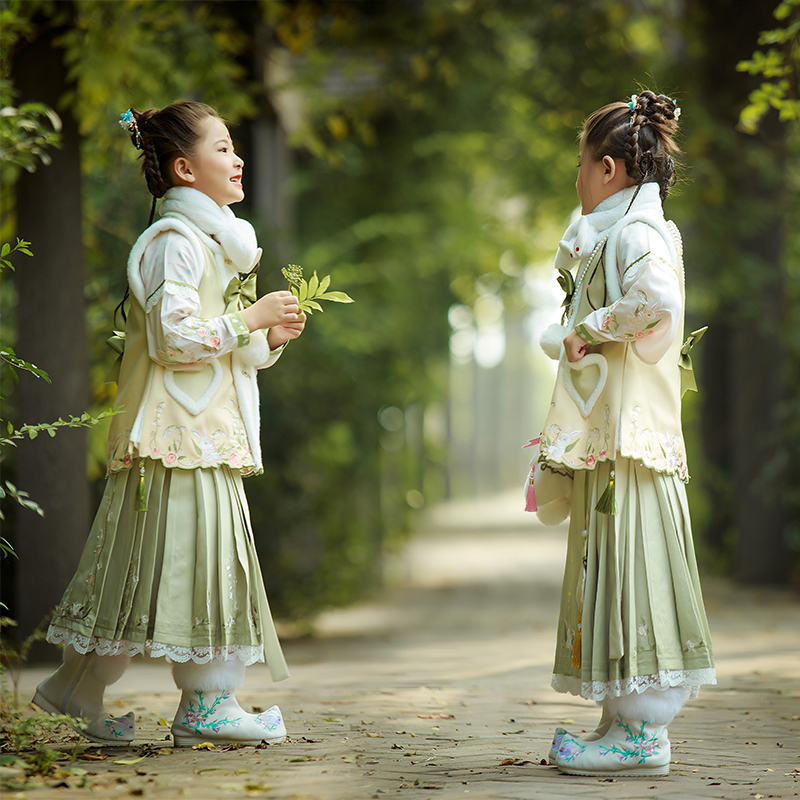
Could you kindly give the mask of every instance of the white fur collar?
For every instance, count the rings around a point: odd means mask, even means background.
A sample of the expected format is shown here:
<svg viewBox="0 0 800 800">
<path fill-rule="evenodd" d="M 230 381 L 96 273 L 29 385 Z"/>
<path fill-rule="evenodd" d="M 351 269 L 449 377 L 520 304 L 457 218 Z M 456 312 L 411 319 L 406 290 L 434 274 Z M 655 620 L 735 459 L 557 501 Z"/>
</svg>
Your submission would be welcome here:
<svg viewBox="0 0 800 800">
<path fill-rule="evenodd" d="M 583 215 L 570 224 L 558 246 L 555 261 L 556 268 L 571 269 L 584 258 L 588 257 L 595 246 L 608 232 L 612 227 L 624 217 L 637 187 L 628 187 L 603 200 L 591 213 Z M 658 184 L 653 182 L 643 184 L 630 211 L 631 215 L 651 212 L 656 213 L 659 217 L 663 216 Z"/>
<path fill-rule="evenodd" d="M 261 254 L 252 225 L 245 220 L 237 218 L 228 206 L 220 207 L 209 197 L 198 190 L 188 187 L 172 187 L 166 193 L 160 207 L 161 216 L 167 218 L 176 218 L 185 222 L 207 243 L 209 239 L 219 244 L 238 272 L 249 272 L 257 261 Z"/>
</svg>

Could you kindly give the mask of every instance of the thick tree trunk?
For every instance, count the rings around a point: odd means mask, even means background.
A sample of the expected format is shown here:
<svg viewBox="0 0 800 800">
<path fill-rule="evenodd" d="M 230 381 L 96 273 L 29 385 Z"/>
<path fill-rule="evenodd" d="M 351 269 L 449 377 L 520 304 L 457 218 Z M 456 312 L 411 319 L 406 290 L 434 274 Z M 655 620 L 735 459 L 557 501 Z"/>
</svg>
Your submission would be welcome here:
<svg viewBox="0 0 800 800">
<path fill-rule="evenodd" d="M 757 46 L 757 32 L 775 26 L 772 2 L 737 3 L 730 0 L 696 0 L 687 6 L 696 15 L 705 55 L 699 66 L 699 99 L 708 114 L 721 126 L 719 141 L 713 145 L 717 162 L 723 165 L 725 203 L 709 203 L 695 232 L 698 239 L 720 244 L 716 254 L 707 249 L 705 258 L 714 263 L 712 287 L 717 286 L 722 297 L 717 319 L 707 322 L 715 334 L 702 343 L 708 372 L 702 385 L 704 446 L 706 457 L 717 473 L 708 484 L 715 515 L 712 538 L 718 545 L 733 533 L 733 566 L 735 577 L 750 583 L 776 583 L 786 580 L 785 518 L 782 503 L 781 475 L 775 463 L 782 444 L 783 358 L 779 316 L 784 254 L 784 202 L 787 174 L 779 165 L 784 152 L 785 131 L 770 118 L 757 139 L 741 133 L 730 135 L 753 87 L 753 78 L 736 71 L 737 62 L 750 57 Z M 720 489 L 719 477 L 727 478 L 728 489 Z"/>
<path fill-rule="evenodd" d="M 58 32 L 42 27 L 43 33 L 32 42 L 22 45 L 13 62 L 13 76 L 20 93 L 19 102 L 38 100 L 57 109 L 63 121 L 62 148 L 52 152 L 52 164 L 22 175 L 17 186 L 17 235 L 32 243 L 33 261 L 20 264 L 15 277 L 18 293 L 18 353 L 48 372 L 52 385 L 22 373 L 17 394 L 18 423 L 37 423 L 82 413 L 89 406 L 89 368 L 84 302 L 84 260 L 81 232 L 82 225 L 80 143 L 77 124 L 68 109 L 58 106 L 67 88 L 63 51 L 53 43 Z M 74 571 L 86 536 L 90 512 L 90 495 L 86 472 L 86 432 L 79 429 L 59 432 L 54 438 L 44 435 L 20 445 L 17 455 L 17 483 L 43 507 L 45 518 L 21 509 L 17 515 L 15 542 L 19 558 L 16 576 L 16 602 L 10 612 L 19 622 L 23 637 L 38 625 L 57 604 Z"/>
</svg>

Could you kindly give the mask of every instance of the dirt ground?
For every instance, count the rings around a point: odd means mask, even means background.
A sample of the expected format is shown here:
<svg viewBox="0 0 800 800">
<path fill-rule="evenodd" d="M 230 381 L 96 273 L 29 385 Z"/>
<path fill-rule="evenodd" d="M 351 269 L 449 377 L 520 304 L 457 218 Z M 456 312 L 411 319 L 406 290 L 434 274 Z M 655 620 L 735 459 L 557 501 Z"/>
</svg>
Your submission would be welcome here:
<svg viewBox="0 0 800 800">
<path fill-rule="evenodd" d="M 673 763 L 667 779 L 601 779 L 566 777 L 544 762 L 556 724 L 579 730 L 593 729 L 600 712 L 591 704 L 553 691 L 549 686 L 566 530 L 543 528 L 520 510 L 517 494 L 441 506 L 426 514 L 416 537 L 387 567 L 389 587 L 376 600 L 320 615 L 314 636 L 284 638 L 292 677 L 273 685 L 263 664 L 250 668 L 239 696 L 242 707 L 280 705 L 291 738 L 283 745 L 208 750 L 172 748 L 168 728 L 180 697 L 163 662 L 136 659 L 122 680 L 107 691 L 107 704 L 114 713 L 136 712 L 138 736 L 132 748 L 80 747 L 61 783 L 6 791 L 7 798 L 211 798 L 261 797 L 279 800 L 362 800 L 387 797 L 416 799 L 490 798 L 494 800 L 602 798 L 681 798 L 787 798 L 800 796 L 800 598 L 792 591 L 744 588 L 719 580 L 705 581 L 704 588 L 717 661 L 718 685 L 704 689 L 670 727 Z M 25 669 L 21 682 L 22 697 L 28 697 L 50 668 Z M 66 741 L 58 747 L 72 753 L 76 744 Z"/>
</svg>

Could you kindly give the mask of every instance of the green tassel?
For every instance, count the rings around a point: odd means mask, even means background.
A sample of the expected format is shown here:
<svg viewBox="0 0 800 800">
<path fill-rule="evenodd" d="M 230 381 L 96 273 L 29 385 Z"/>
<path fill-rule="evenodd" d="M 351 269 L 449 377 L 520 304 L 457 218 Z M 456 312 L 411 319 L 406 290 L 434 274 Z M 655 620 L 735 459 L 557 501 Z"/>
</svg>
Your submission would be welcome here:
<svg viewBox="0 0 800 800">
<path fill-rule="evenodd" d="M 610 472 L 610 476 L 608 485 L 599 499 L 595 507 L 596 512 L 612 516 L 616 514 L 614 483 L 615 473 L 613 467 Z"/>
<path fill-rule="evenodd" d="M 145 482 L 145 469 L 144 464 L 140 464 L 139 471 L 139 481 L 137 491 L 137 495 L 136 512 L 145 512 L 148 510 L 147 505 L 147 496 Z"/>
</svg>

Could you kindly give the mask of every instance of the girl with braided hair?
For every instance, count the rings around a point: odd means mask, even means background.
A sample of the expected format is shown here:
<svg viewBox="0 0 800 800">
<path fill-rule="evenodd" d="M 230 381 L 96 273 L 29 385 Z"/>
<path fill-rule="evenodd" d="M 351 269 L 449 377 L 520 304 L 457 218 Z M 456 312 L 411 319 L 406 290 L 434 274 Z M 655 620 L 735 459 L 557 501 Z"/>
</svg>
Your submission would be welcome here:
<svg viewBox="0 0 800 800">
<path fill-rule="evenodd" d="M 243 199 L 243 160 L 236 154 L 227 127 L 211 107 L 195 102 L 180 102 L 159 110 L 125 111 L 121 123 L 142 155 L 142 170 L 154 203 L 162 196 L 161 220 L 148 226 L 132 249 L 128 263 L 130 306 L 108 449 L 108 478 L 105 492 L 76 573 L 52 619 L 47 640 L 65 645 L 63 664 L 38 686 L 33 702 L 45 710 L 84 718 L 87 726 L 79 731 L 94 743 L 126 745 L 135 738 L 134 714 L 113 718 L 103 709 L 104 688 L 121 676 L 131 655 L 165 656 L 172 662 L 173 676 L 182 696 L 171 729 L 177 746 L 207 741 L 253 743 L 284 740 L 286 731 L 277 705 L 260 714 L 245 713 L 234 698 L 248 664 L 266 660 L 274 680 L 287 678 L 286 666 L 271 618 L 253 538 L 241 477 L 262 472 L 257 371 L 275 363 L 287 342 L 301 335 L 306 321 L 295 297 L 286 290 L 255 298 L 255 276 L 261 253 L 251 224 L 234 216 L 228 206 Z"/>
<path fill-rule="evenodd" d="M 571 516 L 553 678 L 554 689 L 601 702 L 602 716 L 596 731 L 580 737 L 557 728 L 549 758 L 564 773 L 595 776 L 657 776 L 669 774 L 670 752 L 667 726 L 700 685 L 715 683 L 714 661 L 696 566 L 685 487 L 688 475 L 680 417 L 685 296 L 681 238 L 675 224 L 665 220 L 661 205 L 674 181 L 673 154 L 680 110 L 671 98 L 645 91 L 629 101 L 609 104 L 587 118 L 581 134 L 577 190 L 582 212 L 560 240 L 555 263 L 569 292 L 563 325 L 552 326 L 542 336 L 542 348 L 559 363 L 553 398 L 539 444 L 539 455 L 532 476 L 540 520 L 554 525 Z"/>
</svg>

